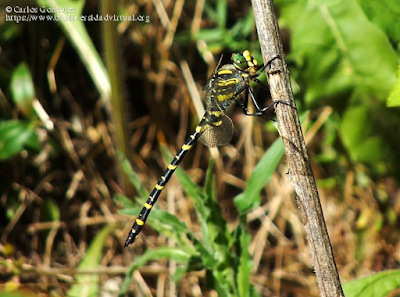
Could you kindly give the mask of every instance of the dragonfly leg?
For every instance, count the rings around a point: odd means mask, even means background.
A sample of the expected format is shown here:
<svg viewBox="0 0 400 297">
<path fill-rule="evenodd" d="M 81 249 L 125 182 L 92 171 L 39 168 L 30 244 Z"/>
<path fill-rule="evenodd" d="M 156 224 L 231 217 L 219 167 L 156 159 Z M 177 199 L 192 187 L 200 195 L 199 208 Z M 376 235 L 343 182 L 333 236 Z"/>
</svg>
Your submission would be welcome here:
<svg viewBox="0 0 400 297">
<path fill-rule="evenodd" d="M 266 67 L 270 66 L 273 61 L 279 58 L 281 58 L 281 55 L 279 54 L 277 55 L 268 61 L 267 64 L 264 65 L 264 64 L 259 65 L 259 71 L 258 75 L 254 76 L 257 77 L 264 71 Z"/>
</svg>

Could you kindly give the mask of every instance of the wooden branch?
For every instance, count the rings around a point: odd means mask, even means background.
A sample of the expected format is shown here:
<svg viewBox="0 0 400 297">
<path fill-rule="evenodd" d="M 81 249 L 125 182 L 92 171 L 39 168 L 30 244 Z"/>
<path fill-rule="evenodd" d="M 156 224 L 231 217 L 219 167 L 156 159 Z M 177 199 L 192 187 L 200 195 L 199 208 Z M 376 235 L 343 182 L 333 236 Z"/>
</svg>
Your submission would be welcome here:
<svg viewBox="0 0 400 297">
<path fill-rule="evenodd" d="M 280 57 L 271 62 L 271 68 L 268 72 L 268 79 L 273 101 L 287 101 L 291 106 L 277 103 L 276 109 L 279 131 L 285 147 L 289 172 L 289 178 L 294 186 L 297 197 L 296 202 L 300 211 L 304 225 L 319 286 L 321 296 L 344 296 L 335 262 L 320 203 L 317 187 L 309 160 L 294 99 L 288 70 L 285 60 L 277 21 L 272 0 L 252 0 L 258 34 L 263 57 L 265 63 L 278 56 Z"/>
</svg>

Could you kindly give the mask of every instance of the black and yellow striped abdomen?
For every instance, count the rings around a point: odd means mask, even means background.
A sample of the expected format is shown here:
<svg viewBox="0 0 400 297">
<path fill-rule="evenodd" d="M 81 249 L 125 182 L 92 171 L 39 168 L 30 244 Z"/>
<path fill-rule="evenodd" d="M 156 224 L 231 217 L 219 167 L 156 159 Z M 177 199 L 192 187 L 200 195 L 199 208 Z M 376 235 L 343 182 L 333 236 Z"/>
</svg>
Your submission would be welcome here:
<svg viewBox="0 0 400 297">
<path fill-rule="evenodd" d="M 209 131 L 215 130 L 217 134 L 220 127 L 224 130 L 225 120 L 231 120 L 220 111 L 207 111 L 193 133 L 189 137 L 183 145 L 178 153 L 161 176 L 154 188 L 150 194 L 139 215 L 132 226 L 132 227 L 125 242 L 125 247 L 133 243 L 138 235 L 141 231 L 152 209 L 163 189 L 173 174 L 186 155 L 196 143 L 202 135 L 202 142 L 210 147 L 224 145 L 231 140 L 232 136 L 233 126 L 231 131 L 227 134 L 225 130 L 219 132 L 223 135 L 222 143 L 218 144 L 216 135 L 209 135 Z M 228 134 L 229 141 L 226 139 Z"/>
</svg>

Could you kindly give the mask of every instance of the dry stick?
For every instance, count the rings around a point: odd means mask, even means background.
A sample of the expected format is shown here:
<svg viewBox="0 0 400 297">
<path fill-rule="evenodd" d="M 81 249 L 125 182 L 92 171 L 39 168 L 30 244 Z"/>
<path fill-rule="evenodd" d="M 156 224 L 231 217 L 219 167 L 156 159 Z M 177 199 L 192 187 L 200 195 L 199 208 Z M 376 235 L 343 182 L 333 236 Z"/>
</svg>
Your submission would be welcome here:
<svg viewBox="0 0 400 297">
<path fill-rule="evenodd" d="M 252 0 L 258 34 L 262 52 L 265 63 L 278 56 L 271 64 L 271 68 L 268 72 L 268 79 L 273 100 L 288 101 L 291 106 L 284 104 L 277 104 L 276 113 L 279 126 L 279 131 L 285 147 L 289 172 L 289 178 L 294 186 L 297 197 L 296 202 L 300 210 L 310 248 L 312 259 L 317 277 L 321 296 L 344 296 L 334 258 L 321 207 L 316 184 L 307 153 L 298 115 L 292 91 L 288 69 L 284 59 L 283 48 L 272 0 Z"/>
</svg>

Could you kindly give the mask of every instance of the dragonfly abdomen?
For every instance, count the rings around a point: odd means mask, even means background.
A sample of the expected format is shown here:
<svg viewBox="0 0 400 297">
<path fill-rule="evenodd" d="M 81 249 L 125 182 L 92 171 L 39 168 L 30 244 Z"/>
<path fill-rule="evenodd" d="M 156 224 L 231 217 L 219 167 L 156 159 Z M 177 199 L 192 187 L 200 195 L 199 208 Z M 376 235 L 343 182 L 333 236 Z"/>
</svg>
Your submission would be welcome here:
<svg viewBox="0 0 400 297">
<path fill-rule="evenodd" d="M 211 118 L 208 111 L 207 111 L 193 133 L 189 137 L 186 141 L 182 146 L 180 150 L 168 166 L 158 181 L 154 188 L 150 194 L 139 215 L 132 226 L 132 227 L 125 242 L 125 247 L 133 243 L 138 235 L 141 231 L 150 213 L 152 208 L 157 201 L 165 185 L 166 185 L 176 169 L 204 132 L 211 128 L 213 124 L 209 119 L 214 119 L 216 123 L 218 119 L 222 114 L 217 114 L 218 116 L 213 115 Z"/>
</svg>

